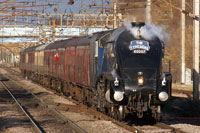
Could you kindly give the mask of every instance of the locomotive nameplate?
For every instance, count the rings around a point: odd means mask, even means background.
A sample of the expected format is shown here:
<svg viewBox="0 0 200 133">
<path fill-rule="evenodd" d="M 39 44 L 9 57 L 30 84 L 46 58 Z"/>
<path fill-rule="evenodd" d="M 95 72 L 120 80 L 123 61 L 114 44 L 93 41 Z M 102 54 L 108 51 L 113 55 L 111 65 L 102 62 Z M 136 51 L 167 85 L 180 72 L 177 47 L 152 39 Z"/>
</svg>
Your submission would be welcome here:
<svg viewBox="0 0 200 133">
<path fill-rule="evenodd" d="M 133 42 L 132 40 L 129 46 L 129 48 L 132 52 L 133 50 L 133 53 L 138 54 L 143 54 L 150 50 L 149 42 L 141 40 L 134 40 Z"/>
</svg>

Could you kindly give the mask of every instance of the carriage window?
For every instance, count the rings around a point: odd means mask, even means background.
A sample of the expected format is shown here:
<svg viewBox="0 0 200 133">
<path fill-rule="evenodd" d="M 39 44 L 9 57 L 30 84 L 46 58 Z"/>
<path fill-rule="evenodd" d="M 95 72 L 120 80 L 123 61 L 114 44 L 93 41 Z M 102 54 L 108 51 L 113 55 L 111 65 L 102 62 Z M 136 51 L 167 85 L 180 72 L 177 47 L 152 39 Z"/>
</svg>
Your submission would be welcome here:
<svg viewBox="0 0 200 133">
<path fill-rule="evenodd" d="M 112 34 L 108 33 L 104 35 L 99 39 L 100 44 L 99 42 L 99 47 L 102 48 L 103 48 L 104 44 L 106 44 L 106 42 L 111 35 Z"/>
<path fill-rule="evenodd" d="M 25 63 L 28 63 L 28 53 L 26 53 L 25 58 Z"/>
<path fill-rule="evenodd" d="M 106 48 L 107 50 L 106 51 L 108 52 L 105 53 L 107 58 L 107 62 L 110 62 L 108 63 L 107 64 L 107 69 L 108 71 L 112 71 L 114 67 L 116 60 L 115 61 L 115 56 L 113 47 L 113 43 L 108 43 Z"/>
<path fill-rule="evenodd" d="M 107 46 L 107 57 L 108 59 L 111 58 L 115 57 L 114 53 L 113 44 L 112 43 L 108 43 Z"/>
<path fill-rule="evenodd" d="M 98 41 L 96 41 L 95 44 L 95 57 L 98 57 Z"/>
</svg>

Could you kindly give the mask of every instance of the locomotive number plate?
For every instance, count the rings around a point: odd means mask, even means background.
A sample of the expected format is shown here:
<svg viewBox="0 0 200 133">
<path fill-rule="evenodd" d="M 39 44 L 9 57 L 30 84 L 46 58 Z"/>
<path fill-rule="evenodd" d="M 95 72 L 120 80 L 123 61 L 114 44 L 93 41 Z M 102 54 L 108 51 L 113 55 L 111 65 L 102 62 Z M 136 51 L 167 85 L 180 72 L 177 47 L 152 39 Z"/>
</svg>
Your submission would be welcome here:
<svg viewBox="0 0 200 133">
<path fill-rule="evenodd" d="M 133 50 L 133 53 L 138 54 L 145 54 L 146 52 L 146 50 Z"/>
</svg>

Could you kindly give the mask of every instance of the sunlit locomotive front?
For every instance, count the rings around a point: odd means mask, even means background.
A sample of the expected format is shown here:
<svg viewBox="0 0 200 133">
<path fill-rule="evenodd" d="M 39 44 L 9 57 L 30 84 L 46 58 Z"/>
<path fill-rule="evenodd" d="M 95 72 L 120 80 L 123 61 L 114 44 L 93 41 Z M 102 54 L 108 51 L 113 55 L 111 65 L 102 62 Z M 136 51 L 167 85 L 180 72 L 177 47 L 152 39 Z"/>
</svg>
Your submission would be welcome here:
<svg viewBox="0 0 200 133">
<path fill-rule="evenodd" d="M 163 42 L 156 36 L 151 35 L 150 37 L 146 36 L 144 32 L 148 32 L 142 29 L 146 25 L 143 23 L 132 23 L 133 31 L 126 29 L 115 31 L 113 34 L 114 37 L 111 36 L 107 44 L 106 52 L 104 52 L 104 59 L 106 66 L 109 66 L 104 74 L 105 78 L 110 81 L 110 86 L 106 88 L 106 92 L 105 96 L 107 101 L 113 105 L 111 111 L 118 109 L 117 117 L 121 119 L 124 118 L 126 113 L 136 113 L 139 118 L 142 118 L 144 114 L 147 115 L 152 115 L 155 119 L 159 120 L 160 118 L 161 105 L 165 103 L 170 97 L 171 93 L 171 74 L 168 72 L 162 72 L 162 59 L 164 55 L 164 49 Z"/>
</svg>

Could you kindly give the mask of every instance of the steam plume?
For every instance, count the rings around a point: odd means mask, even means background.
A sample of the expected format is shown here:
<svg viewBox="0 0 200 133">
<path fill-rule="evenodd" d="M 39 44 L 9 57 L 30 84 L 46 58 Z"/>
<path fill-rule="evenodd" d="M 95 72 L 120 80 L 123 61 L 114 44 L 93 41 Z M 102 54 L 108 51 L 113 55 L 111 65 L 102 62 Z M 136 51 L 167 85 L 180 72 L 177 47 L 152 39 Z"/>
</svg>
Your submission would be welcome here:
<svg viewBox="0 0 200 133">
<path fill-rule="evenodd" d="M 138 30 L 140 29 L 141 33 L 141 35 L 144 39 L 149 40 L 151 40 L 155 38 L 156 37 L 157 37 L 161 40 L 165 40 L 168 41 L 169 39 L 169 34 L 165 32 L 163 27 L 159 27 L 154 25 L 155 24 L 146 24 L 143 26 L 141 28 L 136 26 L 134 28 L 132 25 L 130 21 L 126 21 L 125 23 L 124 21 L 124 27 L 125 25 L 126 29 L 130 31 L 132 35 L 136 38 L 138 38 L 137 33 Z"/>
</svg>

